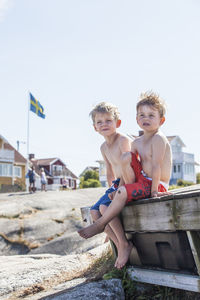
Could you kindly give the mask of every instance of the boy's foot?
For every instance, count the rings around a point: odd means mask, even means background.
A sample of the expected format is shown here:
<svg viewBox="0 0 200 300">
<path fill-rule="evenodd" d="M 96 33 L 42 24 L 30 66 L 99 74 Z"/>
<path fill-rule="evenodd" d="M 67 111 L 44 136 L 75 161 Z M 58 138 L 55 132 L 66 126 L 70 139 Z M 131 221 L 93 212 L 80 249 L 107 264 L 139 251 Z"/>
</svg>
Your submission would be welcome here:
<svg viewBox="0 0 200 300">
<path fill-rule="evenodd" d="M 78 232 L 80 236 L 86 239 L 91 237 L 104 231 L 105 226 L 100 224 L 97 222 L 96 222 L 91 225 L 90 225 L 85 228 L 79 230 Z"/>
<path fill-rule="evenodd" d="M 121 244 L 121 248 L 119 245 L 118 252 L 118 257 L 115 263 L 115 267 L 119 269 L 122 269 L 126 264 L 129 258 L 131 251 L 133 247 L 133 245 L 131 241 L 130 240 L 126 246 L 122 245 Z"/>
</svg>

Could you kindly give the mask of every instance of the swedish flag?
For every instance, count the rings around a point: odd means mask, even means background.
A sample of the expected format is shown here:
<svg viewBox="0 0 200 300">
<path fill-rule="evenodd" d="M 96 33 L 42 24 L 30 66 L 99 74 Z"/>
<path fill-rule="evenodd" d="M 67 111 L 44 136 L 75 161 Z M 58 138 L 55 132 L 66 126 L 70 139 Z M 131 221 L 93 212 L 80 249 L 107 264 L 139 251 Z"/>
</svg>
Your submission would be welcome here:
<svg viewBox="0 0 200 300">
<path fill-rule="evenodd" d="M 45 118 L 44 109 L 43 107 L 38 100 L 36 100 L 34 96 L 30 93 L 30 110 L 38 115 L 39 117 L 44 118 Z"/>
</svg>

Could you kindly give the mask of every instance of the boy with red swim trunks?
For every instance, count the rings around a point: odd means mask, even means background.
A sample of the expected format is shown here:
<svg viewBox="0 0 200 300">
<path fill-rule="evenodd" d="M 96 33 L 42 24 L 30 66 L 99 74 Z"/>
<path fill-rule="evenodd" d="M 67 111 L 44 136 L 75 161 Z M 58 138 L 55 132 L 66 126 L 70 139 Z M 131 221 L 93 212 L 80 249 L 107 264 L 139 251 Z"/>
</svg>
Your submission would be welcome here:
<svg viewBox="0 0 200 300">
<path fill-rule="evenodd" d="M 137 110 L 137 114 L 136 119 L 138 124 L 144 133 L 133 141 L 131 147 L 131 152 L 127 153 L 124 153 L 121 163 L 122 169 L 122 174 L 125 184 L 124 186 L 119 187 L 112 202 L 105 212 L 102 217 L 98 219 L 95 223 L 83 229 L 79 230 L 79 234 L 84 238 L 89 238 L 103 231 L 105 227 L 114 217 L 118 215 L 126 204 L 137 199 L 141 199 L 151 197 L 161 197 L 159 196 L 170 194 L 167 190 L 167 187 L 170 179 L 172 162 L 171 153 L 171 149 L 168 141 L 164 134 L 160 130 L 160 126 L 165 122 L 165 105 L 158 95 L 151 93 L 146 93 L 141 95 L 140 99 L 136 106 Z M 129 249 L 124 249 L 123 258 L 118 263 L 117 267 L 122 268 L 128 260 L 130 253 Z"/>
</svg>

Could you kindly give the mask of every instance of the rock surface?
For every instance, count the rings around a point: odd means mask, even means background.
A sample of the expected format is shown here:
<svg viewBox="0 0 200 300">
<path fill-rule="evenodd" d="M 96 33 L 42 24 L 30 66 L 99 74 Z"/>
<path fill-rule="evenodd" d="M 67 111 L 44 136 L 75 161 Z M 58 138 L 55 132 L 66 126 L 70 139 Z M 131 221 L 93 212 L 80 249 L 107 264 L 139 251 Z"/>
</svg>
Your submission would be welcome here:
<svg viewBox="0 0 200 300">
<path fill-rule="evenodd" d="M 25 193 L 5 194 L 0 194 L 0 255 L 36 254 L 43 253 L 48 253 L 64 255 L 69 254 L 81 253 L 101 244 L 106 236 L 102 234 L 86 241 L 77 235 L 77 230 L 83 226 L 81 215 L 80 208 L 86 206 L 90 206 L 99 199 L 104 192 L 106 188 L 97 188 L 95 189 L 89 189 L 69 191 L 59 191 L 37 192 L 34 194 Z"/>
<path fill-rule="evenodd" d="M 65 289 L 65 294 L 67 288 L 70 288 L 86 281 L 85 272 L 97 261 L 110 250 L 110 244 L 106 243 L 83 254 L 62 256 L 58 255 L 43 254 L 31 255 L 0 256 L 0 263 L 1 267 L 0 272 L 0 299 L 4 300 L 5 299 L 14 300 L 23 298 L 24 299 L 31 299 L 33 300 L 40 299 L 44 296 L 48 296 L 57 292 Z"/>
<path fill-rule="evenodd" d="M 92 282 L 80 285 L 72 289 L 47 297 L 41 298 L 44 300 L 78 300 L 76 299 L 86 300 L 90 299 L 95 300 L 100 300 L 104 299 L 109 300 L 124 300 L 125 298 L 124 291 L 122 285 L 121 280 L 117 279 L 111 279 L 109 280 L 104 280 L 97 282 Z"/>
<path fill-rule="evenodd" d="M 87 279 L 89 270 L 101 259 L 111 252 L 111 248 L 109 243 L 104 243 L 105 237 L 104 233 L 98 236 L 87 240 L 82 239 L 76 231 L 83 225 L 80 209 L 81 207 L 90 206 L 104 193 L 105 188 L 97 188 L 72 191 L 48 192 L 38 192 L 34 194 L 23 193 L 7 194 L 0 194 L 0 299 L 4 300 L 29 299 L 34 300 L 43 298 L 52 299 L 82 299 L 90 293 L 89 299 L 101 299 L 96 296 L 108 299 L 124 299 L 124 294 L 120 280 L 115 280 L 110 282 L 104 281 L 87 283 L 83 284 Z M 72 286 L 77 288 L 72 290 Z"/>
</svg>

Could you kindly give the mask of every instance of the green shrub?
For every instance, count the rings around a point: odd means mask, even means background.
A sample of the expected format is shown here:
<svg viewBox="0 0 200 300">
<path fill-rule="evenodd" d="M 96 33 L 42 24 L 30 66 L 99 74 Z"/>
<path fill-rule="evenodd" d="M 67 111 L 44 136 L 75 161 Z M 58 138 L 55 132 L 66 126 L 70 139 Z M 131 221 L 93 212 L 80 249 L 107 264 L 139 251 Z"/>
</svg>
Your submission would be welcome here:
<svg viewBox="0 0 200 300">
<path fill-rule="evenodd" d="M 195 184 L 192 182 L 181 179 L 178 179 L 177 182 L 177 186 L 181 187 L 179 186 L 183 187 L 182 186 L 184 187 L 185 186 L 190 186 Z"/>
<path fill-rule="evenodd" d="M 197 173 L 196 176 L 196 180 L 197 184 L 200 184 L 200 173 Z"/>
<path fill-rule="evenodd" d="M 99 175 L 97 171 L 92 170 L 88 170 L 88 172 L 87 170 L 83 176 L 84 177 L 84 181 L 87 181 L 89 179 L 94 179 L 99 180 Z"/>
<path fill-rule="evenodd" d="M 79 187 L 82 188 L 87 188 L 100 187 L 101 185 L 100 181 L 99 180 L 99 176 L 98 172 L 97 172 L 93 170 L 88 170 L 88 172 L 87 170 L 83 176 L 82 176 L 80 180 L 80 184 Z"/>
</svg>

